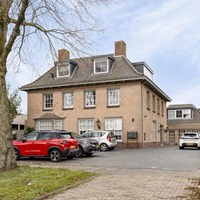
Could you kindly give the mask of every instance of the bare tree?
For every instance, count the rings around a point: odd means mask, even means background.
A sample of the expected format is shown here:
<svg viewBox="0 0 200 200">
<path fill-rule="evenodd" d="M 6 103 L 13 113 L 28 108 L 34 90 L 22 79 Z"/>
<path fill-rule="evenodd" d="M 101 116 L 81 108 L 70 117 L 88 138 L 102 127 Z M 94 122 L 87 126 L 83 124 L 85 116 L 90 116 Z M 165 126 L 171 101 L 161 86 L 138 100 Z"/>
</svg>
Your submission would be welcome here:
<svg viewBox="0 0 200 200">
<path fill-rule="evenodd" d="M 55 51 L 56 45 L 62 44 L 63 47 L 66 47 L 70 50 L 79 54 L 85 51 L 91 45 L 88 36 L 92 31 L 97 31 L 98 20 L 92 14 L 92 8 L 103 4 L 107 5 L 109 0 L 0 0 L 0 95 L 0 171 L 11 169 L 17 167 L 16 163 L 12 143 L 11 122 L 9 112 L 9 103 L 6 88 L 6 81 L 7 65 L 8 61 L 13 60 L 17 57 L 20 61 L 31 60 L 35 52 L 46 49 L 54 55 L 55 55 Z"/>
</svg>

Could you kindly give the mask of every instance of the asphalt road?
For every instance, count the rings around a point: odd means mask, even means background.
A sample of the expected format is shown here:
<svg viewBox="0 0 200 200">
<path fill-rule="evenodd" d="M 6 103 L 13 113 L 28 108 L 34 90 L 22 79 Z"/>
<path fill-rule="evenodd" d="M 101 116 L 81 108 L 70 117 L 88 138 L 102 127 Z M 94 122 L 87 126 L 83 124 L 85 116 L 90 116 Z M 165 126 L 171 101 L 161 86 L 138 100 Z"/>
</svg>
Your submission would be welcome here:
<svg viewBox="0 0 200 200">
<path fill-rule="evenodd" d="M 148 148 L 138 149 L 116 149 L 112 151 L 102 152 L 97 152 L 91 157 L 76 158 L 72 160 L 63 160 L 58 163 L 53 163 L 47 159 L 24 159 L 18 162 L 23 163 L 30 162 L 33 164 L 42 164 L 47 165 L 45 164 L 51 165 L 58 166 L 56 165 L 63 166 L 84 166 L 84 168 L 89 167 L 109 168 L 122 169 L 152 169 L 183 172 L 186 171 L 190 172 L 200 169 L 200 150 L 196 149 L 189 149 L 179 150 L 177 146 L 165 146 L 163 147 Z"/>
</svg>

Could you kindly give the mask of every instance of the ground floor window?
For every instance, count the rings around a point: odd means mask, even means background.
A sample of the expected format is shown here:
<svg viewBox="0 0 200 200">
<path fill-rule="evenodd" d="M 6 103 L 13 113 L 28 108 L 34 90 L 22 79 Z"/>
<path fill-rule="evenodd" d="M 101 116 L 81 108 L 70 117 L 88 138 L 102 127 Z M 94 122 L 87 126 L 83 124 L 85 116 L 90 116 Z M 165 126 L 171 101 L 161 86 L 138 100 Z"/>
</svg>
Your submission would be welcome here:
<svg viewBox="0 0 200 200">
<path fill-rule="evenodd" d="M 105 130 L 113 131 L 116 137 L 117 141 L 122 141 L 122 118 L 109 118 L 105 119 Z"/>
<path fill-rule="evenodd" d="M 85 132 L 89 130 L 94 130 L 94 119 L 79 119 L 78 124 L 79 130 L 79 134 L 83 134 Z"/>
<path fill-rule="evenodd" d="M 38 121 L 38 130 L 52 130 L 53 129 L 53 125 L 52 121 L 45 120 L 42 120 Z"/>
<path fill-rule="evenodd" d="M 156 142 L 157 137 L 155 136 L 157 136 L 156 131 L 157 133 L 156 128 L 156 121 L 153 121 L 152 128 L 153 142 Z"/>
<path fill-rule="evenodd" d="M 57 130 L 61 130 L 63 129 L 62 126 L 63 123 L 62 120 L 38 120 L 36 123 L 36 129 L 39 130 L 54 130 L 52 129 Z"/>
</svg>

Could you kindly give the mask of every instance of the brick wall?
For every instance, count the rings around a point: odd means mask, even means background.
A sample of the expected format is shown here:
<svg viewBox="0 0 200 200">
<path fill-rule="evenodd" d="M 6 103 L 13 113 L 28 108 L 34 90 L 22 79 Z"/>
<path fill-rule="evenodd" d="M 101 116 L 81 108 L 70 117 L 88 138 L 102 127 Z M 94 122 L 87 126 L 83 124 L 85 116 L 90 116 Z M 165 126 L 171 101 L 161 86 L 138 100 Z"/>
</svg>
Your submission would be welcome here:
<svg viewBox="0 0 200 200">
<path fill-rule="evenodd" d="M 164 102 L 164 112 L 163 116 L 157 112 L 153 112 L 152 108 L 148 109 L 146 107 L 146 91 L 149 90 L 151 95 L 154 94 L 158 98 L 153 92 L 144 86 L 142 86 L 140 82 L 135 82 L 131 83 L 109 84 L 78 87 L 76 87 L 44 90 L 40 90 L 32 92 L 28 92 L 28 113 L 27 126 L 33 127 L 35 126 L 34 119 L 39 117 L 43 115 L 44 113 L 51 112 L 59 116 L 64 118 L 63 129 L 78 132 L 78 119 L 85 118 L 92 118 L 95 122 L 98 118 L 101 123 L 101 129 L 104 129 L 105 125 L 104 122 L 105 118 L 121 117 L 123 125 L 122 130 L 123 134 L 122 138 L 122 142 L 119 142 L 119 146 L 124 148 L 131 147 L 137 148 L 148 146 L 155 146 L 159 144 L 160 139 L 160 135 L 157 129 L 156 134 L 156 141 L 152 143 L 152 123 L 154 119 L 159 125 L 161 124 L 166 128 L 166 103 L 161 99 L 159 100 Z M 120 88 L 120 107 L 107 107 L 107 90 L 111 88 Z M 95 89 L 96 93 L 96 108 L 84 108 L 84 91 L 90 89 Z M 74 97 L 74 109 L 63 109 L 63 92 L 73 91 Z M 43 93 L 53 93 L 53 99 L 54 103 L 53 110 L 49 111 L 43 111 Z M 138 131 L 138 140 L 128 140 L 129 144 L 127 146 L 127 132 L 133 130 Z M 142 143 L 142 129 L 146 135 L 146 140 Z M 165 142 L 167 141 L 167 137 L 164 135 Z M 142 106 L 142 96 L 143 98 L 143 109 Z M 96 124 L 95 125 L 95 129 L 97 129 Z"/>
</svg>

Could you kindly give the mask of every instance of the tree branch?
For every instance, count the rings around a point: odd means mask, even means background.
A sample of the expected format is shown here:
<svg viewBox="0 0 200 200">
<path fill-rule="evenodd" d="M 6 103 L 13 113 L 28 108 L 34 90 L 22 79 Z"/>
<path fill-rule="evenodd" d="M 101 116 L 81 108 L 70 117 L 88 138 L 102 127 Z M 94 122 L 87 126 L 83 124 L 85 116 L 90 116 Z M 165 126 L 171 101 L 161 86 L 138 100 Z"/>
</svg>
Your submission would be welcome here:
<svg viewBox="0 0 200 200">
<path fill-rule="evenodd" d="M 29 1 L 30 0 L 22 0 L 21 4 L 21 8 L 19 12 L 18 19 L 17 18 L 15 26 L 12 32 L 8 42 L 6 46 L 5 47 L 4 56 L 6 59 L 8 55 L 11 50 L 12 47 L 17 37 L 20 33 L 20 28 L 22 24 L 25 19 L 25 13 L 28 7 Z"/>
</svg>

